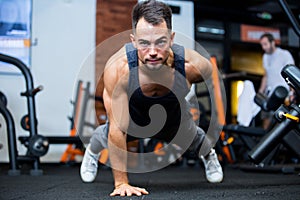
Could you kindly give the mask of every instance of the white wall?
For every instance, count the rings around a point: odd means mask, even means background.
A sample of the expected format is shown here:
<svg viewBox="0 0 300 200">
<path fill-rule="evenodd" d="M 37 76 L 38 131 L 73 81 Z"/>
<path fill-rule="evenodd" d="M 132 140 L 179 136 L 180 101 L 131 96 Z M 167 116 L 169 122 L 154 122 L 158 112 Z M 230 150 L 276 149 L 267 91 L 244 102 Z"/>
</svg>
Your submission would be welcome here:
<svg viewBox="0 0 300 200">
<path fill-rule="evenodd" d="M 193 50 L 195 46 L 194 41 L 195 37 L 194 36 L 194 3 L 191 1 L 170 0 L 164 0 L 167 4 L 180 7 L 180 13 L 178 14 L 173 14 L 172 19 L 173 26 L 173 30 L 175 33 L 175 42 L 184 46 L 187 48 L 192 48 Z"/>
<path fill-rule="evenodd" d="M 95 38 L 96 0 L 33 0 L 33 13 L 32 38 L 37 40 L 37 45 L 32 47 L 32 63 L 31 70 L 33 77 L 35 86 L 42 85 L 45 89 L 36 95 L 36 107 L 38 123 L 38 133 L 47 136 L 68 136 L 70 129 L 70 122 L 67 117 L 71 116 L 73 107 L 69 101 L 74 98 L 78 75 L 87 57 L 93 58 L 92 52 L 95 46 Z M 0 75 L 0 85 L 1 91 L 8 97 L 8 107 L 14 117 L 15 121 L 17 136 L 22 135 L 28 135 L 28 132 L 23 130 L 20 126 L 20 120 L 23 115 L 27 114 L 26 98 L 20 96 L 20 92 L 25 91 L 25 82 L 23 76 Z M 6 124 L 2 116 L 0 116 L 0 142 L 5 147 L 0 150 L 0 162 L 7 162 L 8 160 Z M 53 145 L 50 145 L 49 152 L 40 160 L 45 161 L 59 161 L 61 155 L 65 149 L 66 145 Z M 94 62 L 89 62 L 83 73 L 81 73 L 80 78 L 86 81 L 90 81 L 92 86 L 94 85 Z M 24 154 L 25 149 L 22 145 L 18 144 L 19 154 Z"/>
</svg>

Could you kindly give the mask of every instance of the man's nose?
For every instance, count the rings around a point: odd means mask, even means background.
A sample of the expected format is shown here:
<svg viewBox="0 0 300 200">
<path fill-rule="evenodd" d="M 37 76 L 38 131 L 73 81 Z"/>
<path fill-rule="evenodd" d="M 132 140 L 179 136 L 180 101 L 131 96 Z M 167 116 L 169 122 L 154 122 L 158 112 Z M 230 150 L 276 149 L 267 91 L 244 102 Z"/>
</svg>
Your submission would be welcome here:
<svg viewBox="0 0 300 200">
<path fill-rule="evenodd" d="M 150 49 L 149 50 L 149 55 L 152 56 L 156 56 L 157 54 L 157 50 L 155 46 L 156 45 L 151 45 Z"/>
</svg>

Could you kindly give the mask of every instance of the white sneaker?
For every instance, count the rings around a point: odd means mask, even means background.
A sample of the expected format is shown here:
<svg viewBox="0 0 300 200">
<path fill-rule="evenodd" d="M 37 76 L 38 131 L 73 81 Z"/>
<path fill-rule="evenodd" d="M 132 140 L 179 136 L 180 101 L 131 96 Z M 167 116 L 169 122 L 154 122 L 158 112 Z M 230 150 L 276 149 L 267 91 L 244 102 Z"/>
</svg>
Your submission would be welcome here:
<svg viewBox="0 0 300 200">
<path fill-rule="evenodd" d="M 86 149 L 85 152 L 81 165 L 80 172 L 81 178 L 83 182 L 89 183 L 94 181 L 97 175 L 98 167 L 98 161 L 100 156 L 100 152 L 99 154 L 95 154 L 91 152 L 90 148 L 90 144 L 89 144 Z"/>
<path fill-rule="evenodd" d="M 220 164 L 216 153 L 214 149 L 212 149 L 206 159 L 205 157 L 201 155 L 201 159 L 204 164 L 205 169 L 206 179 L 211 183 L 217 183 L 222 182 L 223 178 L 223 173 L 222 168 Z"/>
</svg>

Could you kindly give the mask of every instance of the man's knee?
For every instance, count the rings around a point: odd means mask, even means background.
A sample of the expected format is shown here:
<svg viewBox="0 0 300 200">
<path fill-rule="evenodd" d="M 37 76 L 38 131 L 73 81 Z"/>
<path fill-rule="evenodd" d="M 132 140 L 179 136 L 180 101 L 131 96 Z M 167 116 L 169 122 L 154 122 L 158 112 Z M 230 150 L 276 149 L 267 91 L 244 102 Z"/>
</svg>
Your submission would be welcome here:
<svg viewBox="0 0 300 200">
<path fill-rule="evenodd" d="M 205 133 L 204 130 L 199 127 L 197 127 L 196 133 L 193 141 L 189 148 L 189 150 L 193 151 L 197 151 L 198 152 L 203 142 L 205 137 Z"/>
<path fill-rule="evenodd" d="M 96 146 L 100 149 L 107 148 L 108 132 L 108 123 L 101 125 L 95 129 L 91 138 L 90 139 L 90 143 L 95 145 Z"/>
</svg>

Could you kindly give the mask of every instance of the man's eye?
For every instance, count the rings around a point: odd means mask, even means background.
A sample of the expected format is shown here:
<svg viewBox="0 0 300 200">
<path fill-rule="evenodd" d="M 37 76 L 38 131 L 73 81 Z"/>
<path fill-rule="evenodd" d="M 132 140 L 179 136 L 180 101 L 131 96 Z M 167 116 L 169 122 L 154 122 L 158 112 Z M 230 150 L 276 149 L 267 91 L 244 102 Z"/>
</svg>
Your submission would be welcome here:
<svg viewBox="0 0 300 200">
<path fill-rule="evenodd" d="M 159 47 L 163 47 L 167 42 L 165 40 L 161 40 L 157 42 L 157 44 Z"/>
<path fill-rule="evenodd" d="M 149 42 L 143 41 L 139 42 L 140 45 L 144 47 L 145 47 L 149 46 Z"/>
</svg>

